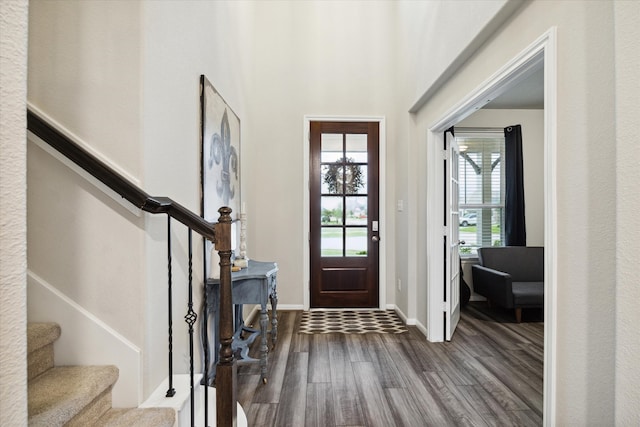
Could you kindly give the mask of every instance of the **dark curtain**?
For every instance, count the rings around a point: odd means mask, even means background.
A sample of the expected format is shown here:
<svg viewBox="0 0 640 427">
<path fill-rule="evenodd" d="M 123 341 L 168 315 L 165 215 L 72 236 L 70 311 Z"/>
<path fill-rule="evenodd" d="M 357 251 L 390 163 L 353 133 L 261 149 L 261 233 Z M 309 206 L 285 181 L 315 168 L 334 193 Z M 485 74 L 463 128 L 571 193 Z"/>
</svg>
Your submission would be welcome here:
<svg viewBox="0 0 640 427">
<path fill-rule="evenodd" d="M 526 246 L 525 208 L 524 195 L 523 168 L 522 141 L 521 125 L 514 125 L 504 129 L 505 135 L 505 236 L 505 246 Z"/>
</svg>

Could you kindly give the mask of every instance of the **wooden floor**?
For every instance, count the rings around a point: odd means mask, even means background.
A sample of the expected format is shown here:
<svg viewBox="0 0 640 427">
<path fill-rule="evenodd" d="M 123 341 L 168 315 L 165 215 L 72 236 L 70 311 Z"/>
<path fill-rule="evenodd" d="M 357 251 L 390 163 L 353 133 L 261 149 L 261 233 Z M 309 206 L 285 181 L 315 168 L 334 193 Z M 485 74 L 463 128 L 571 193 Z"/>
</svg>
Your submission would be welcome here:
<svg viewBox="0 0 640 427">
<path fill-rule="evenodd" d="M 278 343 L 269 355 L 268 384 L 262 385 L 258 365 L 243 365 L 238 367 L 238 399 L 245 411 L 251 427 L 270 426 L 457 426 L 513 425 L 533 426 L 542 425 L 543 353 L 543 325 L 540 313 L 523 313 L 523 322 L 516 325 L 510 312 L 488 310 L 482 303 L 471 303 L 464 311 L 452 342 L 430 344 L 414 326 L 405 334 L 327 335 L 308 335 L 296 333 L 300 311 L 279 312 Z"/>
</svg>

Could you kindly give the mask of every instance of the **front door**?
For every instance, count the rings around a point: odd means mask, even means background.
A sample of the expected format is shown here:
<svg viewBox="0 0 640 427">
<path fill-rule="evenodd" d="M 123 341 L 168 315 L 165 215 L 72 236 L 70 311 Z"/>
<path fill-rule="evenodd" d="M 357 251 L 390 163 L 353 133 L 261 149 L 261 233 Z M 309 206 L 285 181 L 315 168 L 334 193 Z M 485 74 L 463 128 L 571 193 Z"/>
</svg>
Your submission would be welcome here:
<svg viewBox="0 0 640 427">
<path fill-rule="evenodd" d="M 352 308 L 379 307 L 378 262 L 379 223 L 378 218 L 378 168 L 379 122 L 331 122 L 311 121 L 310 126 L 310 194 L 310 304 L 312 308 Z"/>
</svg>

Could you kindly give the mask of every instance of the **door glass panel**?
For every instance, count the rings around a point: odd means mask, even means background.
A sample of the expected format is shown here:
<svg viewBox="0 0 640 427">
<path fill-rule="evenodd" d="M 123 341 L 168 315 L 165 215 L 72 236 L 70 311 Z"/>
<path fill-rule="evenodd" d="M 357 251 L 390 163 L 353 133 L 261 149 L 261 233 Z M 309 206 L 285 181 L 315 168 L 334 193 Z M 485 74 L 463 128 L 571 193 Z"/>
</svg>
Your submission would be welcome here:
<svg viewBox="0 0 640 427">
<path fill-rule="evenodd" d="M 351 164 L 347 164 L 345 167 L 345 183 L 346 181 L 345 190 L 345 194 L 367 194 L 367 165 Z"/>
<path fill-rule="evenodd" d="M 321 257 L 343 257 L 343 228 L 339 227 L 321 227 Z"/>
<path fill-rule="evenodd" d="M 367 205 L 368 201 L 366 196 L 359 196 L 355 197 L 345 197 L 346 203 L 346 210 L 345 214 L 346 221 L 346 225 L 367 225 Z"/>
<path fill-rule="evenodd" d="M 367 134 L 346 134 L 346 157 L 353 162 L 360 163 L 367 163 L 368 159 L 367 150 Z"/>
<path fill-rule="evenodd" d="M 346 229 L 346 256 L 367 256 L 367 227 L 351 227 Z"/>
<path fill-rule="evenodd" d="M 325 134 L 324 132 L 321 136 L 321 163 L 330 162 L 335 162 L 343 157 L 343 134 Z"/>
<path fill-rule="evenodd" d="M 321 196 L 321 225 L 343 225 L 343 197 L 327 196 Z"/>
<path fill-rule="evenodd" d="M 321 192 L 324 194 L 343 194 L 344 171 L 344 167 L 338 164 L 321 165 Z"/>
</svg>

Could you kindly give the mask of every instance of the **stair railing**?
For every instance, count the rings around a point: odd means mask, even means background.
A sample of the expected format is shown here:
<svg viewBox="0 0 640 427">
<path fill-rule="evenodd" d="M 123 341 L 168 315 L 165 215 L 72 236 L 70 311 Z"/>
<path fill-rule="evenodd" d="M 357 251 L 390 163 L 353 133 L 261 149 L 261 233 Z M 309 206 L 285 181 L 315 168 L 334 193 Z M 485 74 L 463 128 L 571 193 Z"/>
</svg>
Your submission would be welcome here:
<svg viewBox="0 0 640 427">
<path fill-rule="evenodd" d="M 187 313 L 184 318 L 188 326 L 190 346 L 191 416 L 191 426 L 195 427 L 195 389 L 196 383 L 194 369 L 194 325 L 198 316 L 193 309 L 192 257 L 192 230 L 213 242 L 220 258 L 220 324 L 219 328 L 220 338 L 219 360 L 216 367 L 216 426 L 235 426 L 237 417 L 236 365 L 232 350 L 233 330 L 233 310 L 231 292 L 231 208 L 223 207 L 219 209 L 220 216 L 217 223 L 210 223 L 178 203 L 167 197 L 152 197 L 124 177 L 108 165 L 93 155 L 52 126 L 32 110 L 27 109 L 27 129 L 139 209 L 152 214 L 167 214 L 168 263 L 169 323 L 168 336 L 169 358 L 169 385 L 166 396 L 170 397 L 174 396 L 172 359 L 173 345 L 172 305 L 171 232 L 171 217 L 187 226 L 189 239 L 188 294 Z M 208 394 L 205 386 L 204 399 L 204 427 L 208 426 Z M 208 378 L 208 361 L 204 360 L 204 378 Z M 209 355 L 205 348 L 205 355 Z"/>
</svg>

